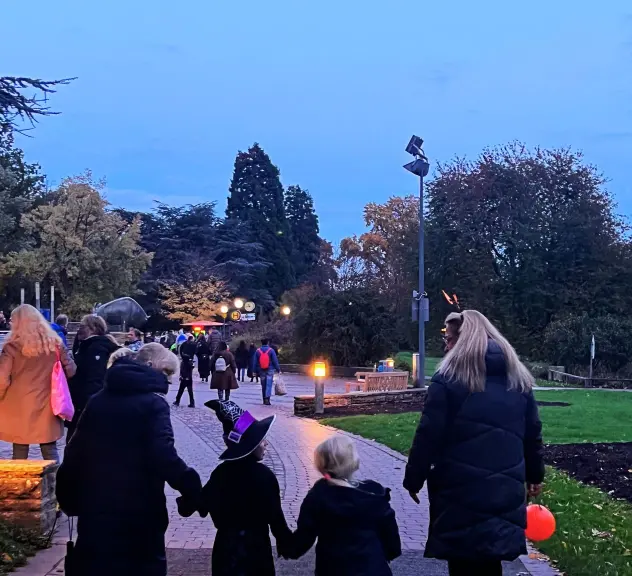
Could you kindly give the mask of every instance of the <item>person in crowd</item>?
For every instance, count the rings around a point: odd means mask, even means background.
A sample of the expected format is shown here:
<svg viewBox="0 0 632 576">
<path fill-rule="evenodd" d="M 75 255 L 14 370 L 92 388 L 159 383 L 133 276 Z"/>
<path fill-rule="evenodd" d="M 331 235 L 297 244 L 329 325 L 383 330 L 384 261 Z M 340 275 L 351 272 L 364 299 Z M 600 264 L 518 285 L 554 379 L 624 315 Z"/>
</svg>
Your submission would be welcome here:
<svg viewBox="0 0 632 576">
<path fill-rule="evenodd" d="M 541 428 L 537 405 L 532 390 L 534 379 L 509 343 L 484 315 L 474 310 L 468 310 L 452 314 L 446 318 L 446 337 L 449 350 L 432 379 L 406 467 L 404 486 L 416 503 L 418 494 L 427 480 L 430 503 L 430 526 L 425 556 L 447 560 L 450 575 L 500 576 L 502 572 L 501 560 L 513 560 L 526 552 L 525 536 L 527 495 L 536 496 L 540 491 L 544 476 Z"/>
<path fill-rule="evenodd" d="M 238 381 L 245 382 L 246 372 L 248 368 L 250 359 L 249 352 L 245 341 L 242 340 L 239 344 L 235 353 L 235 358 L 237 369 L 237 377 Z"/>
<path fill-rule="evenodd" d="M 68 316 L 60 313 L 57 317 L 54 323 L 50 324 L 53 329 L 61 339 L 64 345 L 64 346 L 68 347 L 67 339 L 68 329 L 67 330 L 69 320 Z"/>
<path fill-rule="evenodd" d="M 354 442 L 346 436 L 334 435 L 316 447 L 314 458 L 316 468 L 323 477 L 310 490 L 301 506 L 296 530 L 281 552 L 288 558 L 298 558 L 308 552 L 316 541 L 316 576 L 388 576 L 393 575 L 388 563 L 401 555 L 401 541 L 394 511 L 390 505 L 390 490 L 372 480 L 356 481 L 353 477 L 360 465 Z"/>
<path fill-rule="evenodd" d="M 209 344 L 206 336 L 203 332 L 198 338 L 196 351 L 196 355 L 198 360 L 198 371 L 202 382 L 208 382 L 210 374 L 210 357 L 211 357 Z"/>
<path fill-rule="evenodd" d="M 13 310 L 11 318 L 11 331 L 5 341 L 0 354 L 0 440 L 13 443 L 13 459 L 28 459 L 29 444 L 40 444 L 43 459 L 59 461 L 57 442 L 63 435 L 64 429 L 62 420 L 53 414 L 51 406 L 51 376 L 56 360 L 60 360 L 67 378 L 73 377 L 77 368 L 61 340 L 38 310 L 26 303 Z"/>
<path fill-rule="evenodd" d="M 169 380 L 178 370 L 177 358 L 157 342 L 143 347 L 135 356 L 135 360 L 120 357 L 108 371 L 104 389 L 94 396 L 86 408 L 71 443 L 67 446 L 63 462 L 57 474 L 56 494 L 60 507 L 69 516 L 78 516 L 78 534 L 73 559 L 76 574 L 95 576 L 166 576 L 165 535 L 169 520 L 165 495 L 165 482 L 192 501 L 198 501 L 201 494 L 201 482 L 198 474 L 181 459 L 176 450 L 168 403 L 165 398 L 169 388 Z"/>
<path fill-rule="evenodd" d="M 9 331 L 10 329 L 10 324 L 7 320 L 5 315 L 3 311 L 0 311 L 0 331 Z"/>
<path fill-rule="evenodd" d="M 248 350 L 249 354 L 249 360 L 247 376 L 250 378 L 250 382 L 256 381 L 259 382 L 259 377 L 256 371 L 255 366 L 256 355 L 257 349 L 253 342 L 251 343 Z"/>
<path fill-rule="evenodd" d="M 166 347 L 170 349 L 176 342 L 177 337 L 173 330 L 169 330 L 167 334 L 166 341 Z"/>
<path fill-rule="evenodd" d="M 144 341 L 143 339 L 144 344 L 153 343 L 155 342 L 155 338 L 153 333 L 149 332 L 145 334 Z"/>
<path fill-rule="evenodd" d="M 202 492 L 201 498 L 197 503 L 183 496 L 178 502 L 180 513 L 188 517 L 197 510 L 203 518 L 209 513 L 217 531 L 212 557 L 212 575 L 217 576 L 274 576 L 275 570 L 269 531 L 275 536 L 278 551 L 282 552 L 284 544 L 291 534 L 282 511 L 279 484 L 273 472 L 262 462 L 267 446 L 266 438 L 276 417 L 271 416 L 259 421 L 231 401 L 212 400 L 204 404 L 215 412 L 223 427 L 223 436 L 227 449 L 218 457 L 222 462 L 212 473 Z M 234 497 L 228 497 L 227 488 Z"/>
<path fill-rule="evenodd" d="M 215 354 L 218 350 L 219 345 L 222 341 L 222 336 L 216 328 L 212 328 L 209 334 L 209 346 L 211 355 Z"/>
<path fill-rule="evenodd" d="M 273 380 L 275 371 L 280 374 L 280 367 L 276 353 L 269 345 L 268 339 L 264 338 L 262 341 L 262 346 L 256 351 L 255 362 L 255 371 L 258 375 L 260 379 L 262 389 L 263 405 L 271 405 L 271 398 L 273 386 Z"/>
<path fill-rule="evenodd" d="M 104 384 L 108 361 L 111 354 L 121 346 L 107 333 L 107 326 L 104 319 L 95 315 L 85 315 L 82 320 L 78 329 L 79 345 L 74 355 L 74 359 L 77 366 L 76 374 L 69 380 L 69 387 L 75 411 L 75 415 L 72 421 L 67 423 L 68 431 L 66 441 L 70 443 L 78 421 L 90 398 L 102 389 Z"/>
<path fill-rule="evenodd" d="M 180 346 L 180 384 L 174 405 L 178 407 L 185 390 L 188 390 L 189 400 L 189 408 L 194 408 L 195 406 L 193 387 L 193 377 L 194 359 L 196 351 L 196 344 L 193 335 L 189 335 L 189 339 Z"/>
<path fill-rule="evenodd" d="M 117 362 L 123 358 L 127 358 L 130 359 L 134 357 L 134 353 L 128 348 L 124 347 L 120 347 L 112 353 L 109 358 L 107 364 L 107 369 L 109 369 Z"/>
<path fill-rule="evenodd" d="M 143 337 L 142 333 L 139 329 L 131 327 L 129 331 L 126 346 L 135 353 L 141 349 L 143 345 Z"/>
<path fill-rule="evenodd" d="M 221 400 L 229 400 L 231 390 L 239 388 L 237 381 L 236 376 L 237 369 L 234 355 L 229 351 L 226 343 L 222 341 L 218 346 L 217 350 L 211 359 L 210 366 L 212 375 L 210 388 L 218 390 L 218 398 Z"/>
</svg>

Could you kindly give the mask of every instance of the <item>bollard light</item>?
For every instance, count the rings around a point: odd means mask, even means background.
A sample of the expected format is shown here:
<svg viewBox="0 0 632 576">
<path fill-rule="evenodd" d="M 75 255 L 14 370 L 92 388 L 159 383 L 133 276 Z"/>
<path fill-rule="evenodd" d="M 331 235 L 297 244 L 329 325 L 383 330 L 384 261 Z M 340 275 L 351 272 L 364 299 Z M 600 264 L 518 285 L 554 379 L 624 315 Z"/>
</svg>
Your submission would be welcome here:
<svg viewBox="0 0 632 576">
<path fill-rule="evenodd" d="M 386 361 L 387 368 L 391 371 L 394 367 L 395 363 L 393 358 L 388 358 Z"/>
<path fill-rule="evenodd" d="M 321 361 L 318 361 L 314 363 L 314 377 L 317 378 L 325 378 L 326 376 L 326 363 Z"/>
</svg>

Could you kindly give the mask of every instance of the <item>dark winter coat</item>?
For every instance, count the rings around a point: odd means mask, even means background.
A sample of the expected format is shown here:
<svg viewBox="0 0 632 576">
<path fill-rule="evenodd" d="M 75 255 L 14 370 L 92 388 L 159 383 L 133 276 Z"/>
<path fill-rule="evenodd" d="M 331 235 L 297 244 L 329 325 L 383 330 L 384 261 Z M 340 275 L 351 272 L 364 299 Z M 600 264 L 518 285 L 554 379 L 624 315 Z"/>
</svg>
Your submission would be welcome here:
<svg viewBox="0 0 632 576">
<path fill-rule="evenodd" d="M 113 340 L 106 336 L 92 336 L 79 342 L 74 358 L 77 368 L 75 375 L 69 382 L 69 387 L 75 410 L 80 413 L 85 407 L 89 399 L 103 388 L 107 369 L 107 365 L 110 355 L 120 347 Z"/>
<path fill-rule="evenodd" d="M 197 347 L 193 340 L 186 340 L 180 347 L 179 353 L 181 357 L 180 374 L 180 380 L 193 380 L 193 373 L 194 359 Z"/>
<path fill-rule="evenodd" d="M 353 487 L 335 485 L 323 479 L 318 481 L 307 495 L 301 507 L 296 531 L 291 538 L 287 548 L 280 551 L 289 558 L 298 558 L 307 552 L 316 540 L 316 576 L 388 576 L 392 574 L 389 562 L 401 555 L 401 544 L 394 511 L 390 505 L 390 491 L 374 481 L 364 481 Z"/>
<path fill-rule="evenodd" d="M 278 482 L 273 472 L 251 455 L 239 460 L 223 462 L 214 470 L 203 490 L 199 511 L 202 516 L 210 515 L 217 530 L 212 557 L 212 576 L 273 576 L 275 572 L 269 529 L 274 534 L 279 551 L 283 552 L 283 546 L 290 534 L 282 509 Z M 191 514 L 194 510 L 189 510 L 183 514 Z"/>
<path fill-rule="evenodd" d="M 168 525 L 168 515 L 164 490 L 166 482 L 195 501 L 201 495 L 201 484 L 198 474 L 184 463 L 176 452 L 168 404 L 164 397 L 168 390 L 168 381 L 161 373 L 127 359 L 121 359 L 108 371 L 104 390 L 95 395 L 87 405 L 73 438 L 66 448 L 64 459 L 57 476 L 57 497 L 62 510 L 70 516 L 78 516 L 78 536 L 76 551 L 81 575 L 100 576 L 165 576 L 166 568 L 164 535 Z"/>
<path fill-rule="evenodd" d="M 215 353 L 218 347 L 222 340 L 222 337 L 219 331 L 214 329 L 209 334 L 209 346 L 211 355 Z"/>
<path fill-rule="evenodd" d="M 248 348 L 240 348 L 239 346 L 235 352 L 235 356 L 236 364 L 238 369 L 247 369 L 249 364 L 250 354 Z"/>
<path fill-rule="evenodd" d="M 202 338 L 198 341 L 196 351 L 196 355 L 198 359 L 198 371 L 201 378 L 207 378 L 210 374 L 210 348 L 206 338 Z"/>
<path fill-rule="evenodd" d="M 418 492 L 427 480 L 430 503 L 430 527 L 425 555 L 442 559 L 479 559 L 512 560 L 525 553 L 526 501 L 525 483 L 539 484 L 544 480 L 541 428 L 537 405 L 532 392 L 523 393 L 508 390 L 505 359 L 497 343 L 490 341 L 485 360 L 487 374 L 484 392 L 470 394 L 464 384 L 446 380 L 436 373 L 429 388 L 421 420 L 414 439 L 406 471 L 404 486 L 409 491 Z"/>
<path fill-rule="evenodd" d="M 253 378 L 255 375 L 255 370 L 256 354 L 257 350 L 255 346 L 251 345 L 248 351 L 249 355 L 249 359 L 247 371 L 248 378 Z"/>
<path fill-rule="evenodd" d="M 235 359 L 233 355 L 230 351 L 227 350 L 215 353 L 211 359 L 210 366 L 212 374 L 210 389 L 227 390 L 239 388 L 236 377 L 236 371 L 237 371 Z M 219 372 L 215 370 L 217 360 L 220 356 L 223 357 L 226 363 L 226 370 L 223 372 Z"/>
</svg>

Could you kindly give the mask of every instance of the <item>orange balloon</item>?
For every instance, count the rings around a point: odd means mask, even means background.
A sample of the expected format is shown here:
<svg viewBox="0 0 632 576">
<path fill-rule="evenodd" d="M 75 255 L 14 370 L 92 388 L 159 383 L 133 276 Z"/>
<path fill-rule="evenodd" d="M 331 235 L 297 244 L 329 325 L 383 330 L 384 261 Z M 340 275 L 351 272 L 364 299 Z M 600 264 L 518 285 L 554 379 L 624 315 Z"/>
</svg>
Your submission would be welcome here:
<svg viewBox="0 0 632 576">
<path fill-rule="evenodd" d="M 545 507 L 537 504 L 531 504 L 527 506 L 527 526 L 525 534 L 528 539 L 535 542 L 549 539 L 554 534 L 556 527 L 556 523 L 555 518 L 551 512 Z"/>
</svg>

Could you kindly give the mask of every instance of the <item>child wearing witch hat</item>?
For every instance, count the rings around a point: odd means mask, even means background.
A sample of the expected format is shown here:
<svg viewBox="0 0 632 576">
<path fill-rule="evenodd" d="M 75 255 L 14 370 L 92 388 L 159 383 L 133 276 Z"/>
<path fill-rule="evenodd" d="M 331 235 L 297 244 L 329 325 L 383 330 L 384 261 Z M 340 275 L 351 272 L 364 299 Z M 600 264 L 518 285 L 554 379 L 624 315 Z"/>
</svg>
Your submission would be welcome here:
<svg viewBox="0 0 632 576">
<path fill-rule="evenodd" d="M 179 510 L 182 515 L 191 515 L 196 507 L 202 517 L 210 514 L 217 530 L 212 556 L 212 576 L 274 576 L 275 570 L 269 531 L 274 535 L 280 553 L 291 534 L 282 511 L 279 485 L 275 475 L 262 461 L 267 446 L 266 437 L 276 417 L 272 416 L 259 421 L 232 401 L 212 400 L 204 404 L 215 412 L 223 427 L 224 437 L 227 448 L 219 457 L 222 462 L 213 472 L 203 489 L 201 501 L 196 504 L 179 499 Z"/>
</svg>

